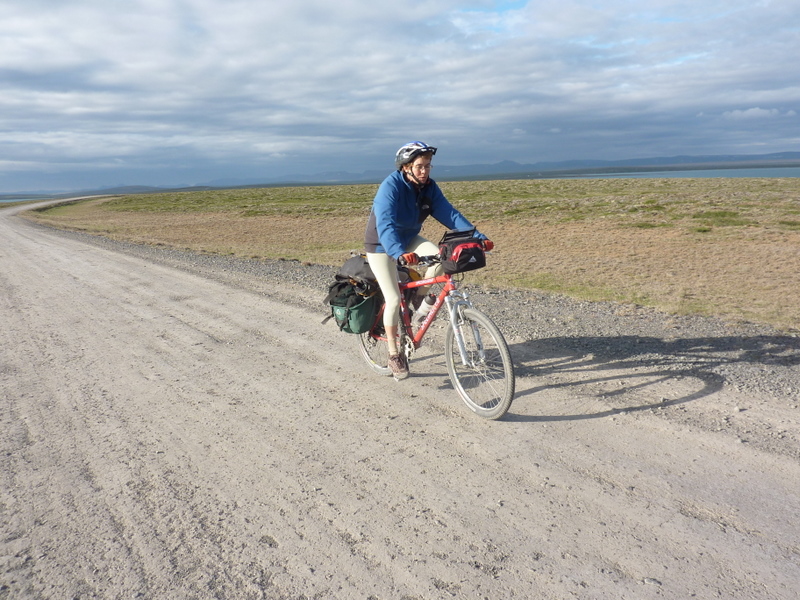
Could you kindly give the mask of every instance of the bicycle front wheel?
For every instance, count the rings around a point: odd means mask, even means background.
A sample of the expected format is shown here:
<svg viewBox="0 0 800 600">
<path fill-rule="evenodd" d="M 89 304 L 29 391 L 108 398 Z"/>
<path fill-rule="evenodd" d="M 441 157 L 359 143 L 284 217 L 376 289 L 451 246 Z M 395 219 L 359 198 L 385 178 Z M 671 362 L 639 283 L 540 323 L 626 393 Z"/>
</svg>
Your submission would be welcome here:
<svg viewBox="0 0 800 600">
<path fill-rule="evenodd" d="M 387 342 L 382 339 L 378 339 L 371 334 L 371 332 L 367 332 L 359 335 L 359 341 L 360 351 L 362 356 L 373 371 L 381 375 L 392 375 L 391 371 L 388 366 L 388 360 L 389 356 Z"/>
<path fill-rule="evenodd" d="M 448 371 L 454 387 L 462 399 L 470 409 L 480 416 L 489 419 L 498 419 L 505 415 L 512 402 L 515 389 L 515 379 L 513 365 L 507 344 L 500 331 L 491 319 L 481 312 L 473 308 L 466 308 L 461 312 L 457 325 L 463 338 L 466 362 L 462 358 L 452 322 L 447 331 L 445 341 L 445 354 Z"/>
</svg>

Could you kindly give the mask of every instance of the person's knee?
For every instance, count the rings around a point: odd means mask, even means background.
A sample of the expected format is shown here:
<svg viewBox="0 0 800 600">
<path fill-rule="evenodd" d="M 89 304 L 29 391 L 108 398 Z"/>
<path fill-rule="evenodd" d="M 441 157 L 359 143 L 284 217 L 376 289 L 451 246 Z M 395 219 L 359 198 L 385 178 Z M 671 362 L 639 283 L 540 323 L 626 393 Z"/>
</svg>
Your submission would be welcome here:
<svg viewBox="0 0 800 600">
<path fill-rule="evenodd" d="M 421 256 L 430 256 L 438 253 L 438 246 L 432 242 L 420 236 L 418 236 L 413 239 L 409 250 L 414 252 Z"/>
<path fill-rule="evenodd" d="M 399 314 L 400 304 L 399 297 L 397 298 L 385 298 L 384 319 L 384 323 L 387 324 L 396 325 L 399 320 L 397 317 Z"/>
</svg>

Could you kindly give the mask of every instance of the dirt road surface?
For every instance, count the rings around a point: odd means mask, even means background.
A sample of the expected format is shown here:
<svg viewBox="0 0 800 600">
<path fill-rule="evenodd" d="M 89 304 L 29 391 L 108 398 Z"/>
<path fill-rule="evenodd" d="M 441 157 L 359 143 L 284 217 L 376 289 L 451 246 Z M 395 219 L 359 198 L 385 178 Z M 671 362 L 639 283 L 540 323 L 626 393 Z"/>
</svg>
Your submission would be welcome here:
<svg viewBox="0 0 800 600">
<path fill-rule="evenodd" d="M 798 411 L 793 392 L 754 392 L 730 375 L 701 377 L 634 360 L 602 364 L 591 357 L 543 352 L 536 339 L 509 339 L 519 374 L 517 397 L 506 420 L 490 423 L 470 414 L 449 385 L 440 346 L 432 342 L 412 363 L 413 376 L 402 383 L 370 374 L 355 353 L 355 339 L 320 324 L 320 312 L 269 293 L 256 281 L 236 284 L 92 244 L 23 222 L 7 207 L 0 218 L 0 598 L 344 599 L 481 598 L 589 599 L 718 598 L 797 599 L 800 595 L 800 460 L 797 453 Z M 792 363 L 796 345 L 756 365 L 765 380 Z"/>
</svg>

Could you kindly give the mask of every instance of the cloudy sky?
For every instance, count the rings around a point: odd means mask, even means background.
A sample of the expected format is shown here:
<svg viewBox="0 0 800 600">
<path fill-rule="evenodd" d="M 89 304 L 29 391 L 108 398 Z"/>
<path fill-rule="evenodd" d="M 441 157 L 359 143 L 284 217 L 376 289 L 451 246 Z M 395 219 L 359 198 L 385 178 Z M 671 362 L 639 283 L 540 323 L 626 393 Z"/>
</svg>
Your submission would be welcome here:
<svg viewBox="0 0 800 600">
<path fill-rule="evenodd" d="M 391 170 L 394 151 L 406 141 L 420 139 L 441 148 L 435 162 L 445 165 L 602 158 L 617 159 L 679 155 L 767 153 L 800 149 L 800 2 L 796 0 L 400 0 L 2 0 L 0 7 L 0 192 L 97 188 L 121 184 L 168 185 L 199 184 L 222 178 L 258 179 L 335 170 Z"/>
</svg>

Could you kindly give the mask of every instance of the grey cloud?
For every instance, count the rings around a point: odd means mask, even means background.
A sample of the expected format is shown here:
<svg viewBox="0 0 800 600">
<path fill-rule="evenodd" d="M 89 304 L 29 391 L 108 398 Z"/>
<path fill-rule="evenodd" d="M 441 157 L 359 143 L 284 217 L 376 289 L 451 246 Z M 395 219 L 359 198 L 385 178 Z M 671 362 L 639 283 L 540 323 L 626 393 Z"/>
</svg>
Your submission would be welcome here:
<svg viewBox="0 0 800 600">
<path fill-rule="evenodd" d="M 266 3 L 253 0 L 141 0 L 137 2 L 76 1 L 42 9 L 34 1 L 6 0 L 0 12 L 0 189 L 37 187 L 35 172 L 61 173 L 65 187 L 77 170 L 89 178 L 94 164 L 100 178 L 115 176 L 121 181 L 164 184 L 172 171 L 183 182 L 194 183 L 211 171 L 250 169 L 258 175 L 353 168 L 354 155 L 363 160 L 363 170 L 389 166 L 392 149 L 411 138 L 422 138 L 443 147 L 437 160 L 454 164 L 515 160 L 522 162 L 589 158 L 632 158 L 668 154 L 747 153 L 795 149 L 800 76 L 787 67 L 787 57 L 797 55 L 799 41 L 791 28 L 796 10 L 790 0 L 692 2 L 656 0 L 640 7 L 614 0 L 601 4 L 580 0 L 515 2 L 502 12 L 490 1 L 457 2 L 367 3 L 355 0 Z"/>
</svg>

